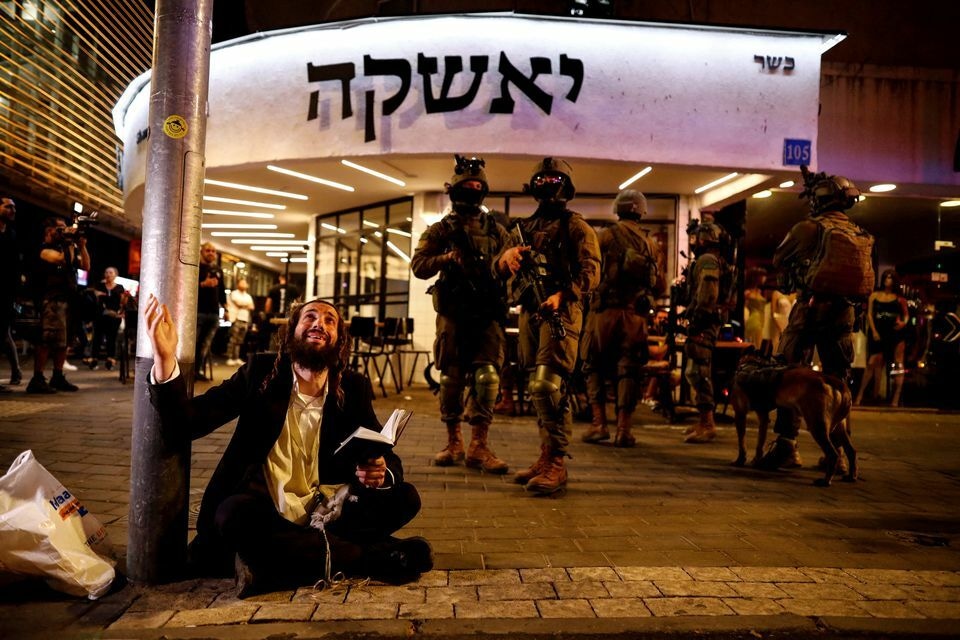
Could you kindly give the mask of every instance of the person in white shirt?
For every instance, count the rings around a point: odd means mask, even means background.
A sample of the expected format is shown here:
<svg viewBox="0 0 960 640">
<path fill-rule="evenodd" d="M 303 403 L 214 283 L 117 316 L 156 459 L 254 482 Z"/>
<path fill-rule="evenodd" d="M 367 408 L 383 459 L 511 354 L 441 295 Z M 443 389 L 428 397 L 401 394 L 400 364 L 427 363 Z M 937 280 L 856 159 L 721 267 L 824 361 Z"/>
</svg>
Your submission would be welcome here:
<svg viewBox="0 0 960 640">
<path fill-rule="evenodd" d="M 151 401 L 158 410 L 165 438 L 201 437 L 238 418 L 233 436 L 205 490 L 197 522 L 197 535 L 190 545 L 189 565 L 195 575 L 222 576 L 235 569 L 238 597 L 311 584 L 329 575 L 327 569 L 353 576 L 369 576 L 395 584 L 411 581 L 432 567 L 431 547 L 424 538 L 395 539 L 390 535 L 411 521 L 420 510 L 420 496 L 412 485 L 404 481 L 401 461 L 388 446 L 348 448 L 336 454 L 337 446 L 359 427 L 382 429 L 372 406 L 373 392 L 368 379 L 348 369 L 350 342 L 342 317 L 331 303 L 317 299 L 292 308 L 279 353 L 255 355 L 229 379 L 196 397 L 189 399 L 176 357 L 178 337 L 168 309 L 151 294 L 143 314 L 155 356 L 149 386 Z M 342 515 L 322 532 L 309 526 L 310 515 L 322 499 L 347 485 L 352 496 L 343 506 Z"/>
<path fill-rule="evenodd" d="M 240 351 L 246 337 L 255 307 L 254 299 L 248 292 L 248 282 L 242 278 L 237 281 L 237 286 L 228 296 L 227 305 L 231 326 L 227 354 L 228 358 L 226 363 L 229 367 L 244 364 L 240 358 Z"/>
</svg>

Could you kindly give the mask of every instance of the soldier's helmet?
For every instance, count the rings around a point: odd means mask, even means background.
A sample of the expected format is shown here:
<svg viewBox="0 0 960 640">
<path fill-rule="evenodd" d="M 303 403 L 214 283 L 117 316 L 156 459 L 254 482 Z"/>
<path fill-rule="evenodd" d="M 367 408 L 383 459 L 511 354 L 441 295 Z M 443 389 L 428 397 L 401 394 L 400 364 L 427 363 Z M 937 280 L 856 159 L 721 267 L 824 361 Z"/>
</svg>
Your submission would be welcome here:
<svg viewBox="0 0 960 640">
<path fill-rule="evenodd" d="M 618 193 L 613 204 L 613 209 L 617 216 L 621 218 L 628 217 L 639 218 L 647 214 L 647 201 L 645 197 L 641 192 L 631 189 L 624 189 Z"/>
<path fill-rule="evenodd" d="M 720 246 L 723 240 L 723 233 L 719 225 L 712 222 L 702 221 L 697 229 L 697 237 L 698 243 L 702 246 Z"/>
<path fill-rule="evenodd" d="M 456 164 L 454 173 L 449 182 L 445 185 L 447 194 L 454 205 L 461 205 L 477 207 L 482 203 L 489 190 L 487 179 L 484 170 L 485 163 L 483 159 L 475 157 L 466 158 L 455 154 Z M 477 182 L 481 185 L 480 189 L 464 184 L 470 182 Z"/>
<path fill-rule="evenodd" d="M 573 171 L 569 164 L 562 159 L 550 157 L 546 157 L 535 166 L 529 185 L 524 185 L 524 191 L 531 194 L 538 202 L 549 203 L 564 202 L 574 199 L 575 189 L 572 176 Z"/>
<path fill-rule="evenodd" d="M 811 174 L 802 167 L 805 188 L 799 196 L 808 198 L 811 206 L 812 214 L 817 215 L 827 211 L 846 211 L 852 207 L 858 202 L 861 192 L 852 181 L 842 176 L 829 176 L 822 172 Z"/>
</svg>

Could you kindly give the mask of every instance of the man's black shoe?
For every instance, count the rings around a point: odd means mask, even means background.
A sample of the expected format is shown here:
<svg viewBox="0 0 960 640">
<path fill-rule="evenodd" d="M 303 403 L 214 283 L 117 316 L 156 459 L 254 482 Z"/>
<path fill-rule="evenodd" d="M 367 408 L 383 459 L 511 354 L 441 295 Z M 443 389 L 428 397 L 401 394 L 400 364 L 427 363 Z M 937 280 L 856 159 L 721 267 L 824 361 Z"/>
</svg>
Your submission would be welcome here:
<svg viewBox="0 0 960 640">
<path fill-rule="evenodd" d="M 11 390 L 6 387 L 2 385 L 0 385 L 0 394 L 3 394 L 12 393 L 12 390 Z"/>
<path fill-rule="evenodd" d="M 392 539 L 388 541 L 374 544 L 367 548 L 363 562 L 365 569 L 364 573 L 375 579 L 394 585 L 404 584 L 418 579 L 421 574 L 433 568 L 432 550 L 428 541 L 421 537 L 412 537 L 403 540 Z"/>
<path fill-rule="evenodd" d="M 203 373 L 197 372 L 195 375 L 195 380 L 198 381 L 204 382 L 208 381 L 208 379 Z"/>
<path fill-rule="evenodd" d="M 22 383 L 22 375 L 19 370 L 12 373 L 10 379 L 9 384 L 12 386 L 16 386 Z"/>
<path fill-rule="evenodd" d="M 762 470 L 771 471 L 776 471 L 794 456 L 796 444 L 789 440 L 782 438 L 778 438 L 757 463 L 756 467 Z"/>
<path fill-rule="evenodd" d="M 54 373 L 50 381 L 50 386 L 58 391 L 76 392 L 79 388 L 75 385 L 69 382 L 62 373 Z"/>
<path fill-rule="evenodd" d="M 243 599 L 264 593 L 268 591 L 262 583 L 262 581 L 257 581 L 251 568 L 237 553 L 235 556 L 235 568 L 236 590 L 235 594 L 238 599 Z"/>
<path fill-rule="evenodd" d="M 44 376 L 40 375 L 40 376 L 35 375 L 29 383 L 26 389 L 26 393 L 31 394 L 53 394 L 57 393 L 57 390 L 50 386 L 47 382 Z"/>
</svg>

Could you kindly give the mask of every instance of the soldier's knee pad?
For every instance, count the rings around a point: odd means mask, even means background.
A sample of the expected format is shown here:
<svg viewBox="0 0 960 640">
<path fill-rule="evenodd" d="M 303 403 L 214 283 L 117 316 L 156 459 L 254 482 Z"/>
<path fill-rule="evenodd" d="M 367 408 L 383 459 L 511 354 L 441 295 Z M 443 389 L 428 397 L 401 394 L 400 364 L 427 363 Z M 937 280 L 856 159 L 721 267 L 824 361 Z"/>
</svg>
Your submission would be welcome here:
<svg viewBox="0 0 960 640">
<path fill-rule="evenodd" d="M 542 365 L 537 367 L 529 382 L 528 387 L 532 401 L 539 415 L 558 415 L 561 408 L 562 397 L 561 388 L 563 380 L 561 376 L 555 373 L 548 367 Z"/>
<path fill-rule="evenodd" d="M 497 395 L 499 391 L 500 378 L 495 366 L 491 364 L 482 364 L 474 372 L 474 387 L 478 401 L 484 407 L 491 408 L 495 405 Z"/>
<path fill-rule="evenodd" d="M 462 387 L 462 382 L 459 377 L 446 374 L 441 374 L 439 382 L 440 384 L 440 395 L 441 405 L 444 410 L 450 410 L 454 407 L 458 406 L 461 401 Z"/>
</svg>

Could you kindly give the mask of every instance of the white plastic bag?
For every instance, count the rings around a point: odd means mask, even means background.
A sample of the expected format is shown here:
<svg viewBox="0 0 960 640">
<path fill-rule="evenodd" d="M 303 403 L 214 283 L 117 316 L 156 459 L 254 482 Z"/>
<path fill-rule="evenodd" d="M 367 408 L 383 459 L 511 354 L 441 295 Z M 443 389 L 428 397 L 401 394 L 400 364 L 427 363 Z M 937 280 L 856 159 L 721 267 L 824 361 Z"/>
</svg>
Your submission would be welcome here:
<svg viewBox="0 0 960 640">
<path fill-rule="evenodd" d="M 115 576 L 112 551 L 103 526 L 82 504 L 35 459 L 32 451 L 28 450 L 20 454 L 0 481 L 0 571 L 44 577 L 52 588 L 73 595 L 97 599 L 108 591 Z"/>
</svg>

